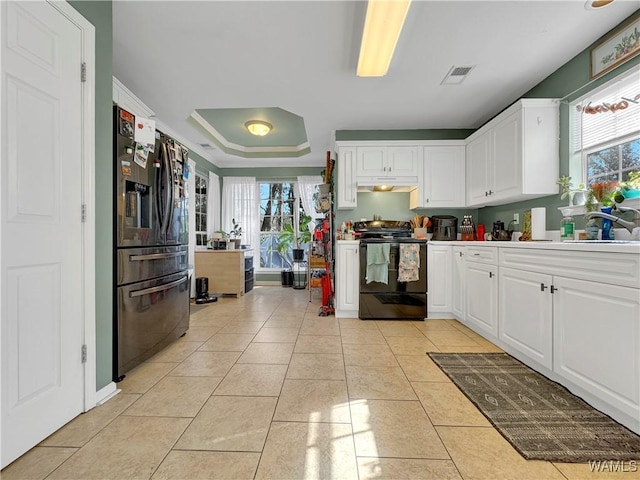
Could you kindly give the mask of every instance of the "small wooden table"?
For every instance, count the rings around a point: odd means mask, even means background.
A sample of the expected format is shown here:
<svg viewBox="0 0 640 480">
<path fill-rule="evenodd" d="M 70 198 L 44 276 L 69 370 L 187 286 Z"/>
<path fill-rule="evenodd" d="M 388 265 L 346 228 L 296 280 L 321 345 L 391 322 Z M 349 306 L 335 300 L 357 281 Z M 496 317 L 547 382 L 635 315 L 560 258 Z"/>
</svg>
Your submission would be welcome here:
<svg viewBox="0 0 640 480">
<path fill-rule="evenodd" d="M 252 249 L 226 250 L 207 250 L 195 250 L 195 277 L 208 277 L 209 293 L 230 294 L 241 296 L 245 294 L 245 258 L 246 254 L 252 252 Z"/>
</svg>

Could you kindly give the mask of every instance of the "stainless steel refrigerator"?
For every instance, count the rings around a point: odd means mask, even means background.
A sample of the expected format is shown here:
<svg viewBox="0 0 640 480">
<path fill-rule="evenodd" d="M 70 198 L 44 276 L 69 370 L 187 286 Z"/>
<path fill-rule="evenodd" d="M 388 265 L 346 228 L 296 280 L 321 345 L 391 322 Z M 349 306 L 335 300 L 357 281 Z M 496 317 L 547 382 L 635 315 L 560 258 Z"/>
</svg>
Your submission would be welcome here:
<svg viewBox="0 0 640 480">
<path fill-rule="evenodd" d="M 135 116 L 118 106 L 114 106 L 114 348 L 113 376 L 115 381 L 121 381 L 127 372 L 174 341 L 189 329 L 188 235 L 187 213 L 188 149 L 169 137 L 156 130 L 154 152 L 146 152 L 134 139 Z"/>
</svg>

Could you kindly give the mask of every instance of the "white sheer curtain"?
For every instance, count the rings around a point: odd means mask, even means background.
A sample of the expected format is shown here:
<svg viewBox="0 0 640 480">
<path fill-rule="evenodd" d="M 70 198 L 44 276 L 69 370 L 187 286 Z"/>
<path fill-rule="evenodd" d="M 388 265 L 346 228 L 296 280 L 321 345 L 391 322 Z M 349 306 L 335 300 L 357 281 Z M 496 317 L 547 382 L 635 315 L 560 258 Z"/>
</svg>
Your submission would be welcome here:
<svg viewBox="0 0 640 480">
<path fill-rule="evenodd" d="M 321 218 L 325 215 L 316 213 L 313 199 L 313 195 L 316 190 L 317 185 L 324 183 L 320 175 L 315 175 L 313 176 L 298 176 L 296 185 L 297 191 L 297 195 L 301 202 L 306 214 L 313 218 Z"/>
<path fill-rule="evenodd" d="M 207 191 L 207 231 L 208 239 L 212 238 L 212 234 L 220 229 L 220 211 L 221 213 L 220 202 L 221 198 L 220 193 L 220 184 L 218 175 L 212 172 L 209 172 Z"/>
<path fill-rule="evenodd" d="M 242 229 L 242 244 L 248 244 L 259 252 L 259 210 L 257 196 L 257 186 L 255 177 L 223 177 L 222 204 L 222 227 L 226 232 L 230 231 L 233 225 L 232 221 L 234 218 Z"/>
</svg>

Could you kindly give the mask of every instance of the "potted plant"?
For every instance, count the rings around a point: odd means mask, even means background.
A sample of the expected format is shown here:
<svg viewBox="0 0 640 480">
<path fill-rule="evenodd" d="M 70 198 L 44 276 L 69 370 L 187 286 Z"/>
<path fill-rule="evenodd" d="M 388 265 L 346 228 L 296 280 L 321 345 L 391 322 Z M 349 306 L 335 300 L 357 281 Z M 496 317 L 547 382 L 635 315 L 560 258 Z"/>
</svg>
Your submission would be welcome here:
<svg viewBox="0 0 640 480">
<path fill-rule="evenodd" d="M 579 184 L 574 190 L 573 185 L 570 176 L 562 176 L 555 182 L 562 188 L 561 199 L 562 200 L 569 197 L 569 204 L 573 206 L 584 205 L 586 204 L 588 191 L 583 183 Z"/>
<path fill-rule="evenodd" d="M 280 234 L 278 235 L 276 249 L 278 253 L 284 261 L 291 265 L 287 256 L 289 251 L 292 251 L 293 256 L 293 260 L 302 260 L 304 257 L 304 251 L 301 247 L 302 245 L 311 241 L 311 233 L 307 227 L 307 224 L 312 220 L 310 216 L 305 215 L 301 218 L 300 223 L 299 234 L 296 236 L 293 226 L 289 224 L 285 226 Z"/>
<path fill-rule="evenodd" d="M 620 185 L 619 195 L 617 195 L 615 199 L 616 203 L 622 203 L 626 199 L 636 198 L 640 198 L 640 171 L 633 171 L 629 173 L 628 180 L 621 182 Z"/>
<path fill-rule="evenodd" d="M 232 220 L 233 228 L 229 231 L 228 235 L 231 241 L 235 244 L 235 248 L 238 249 L 240 248 L 242 232 L 242 228 L 239 225 L 233 217 Z"/>
</svg>

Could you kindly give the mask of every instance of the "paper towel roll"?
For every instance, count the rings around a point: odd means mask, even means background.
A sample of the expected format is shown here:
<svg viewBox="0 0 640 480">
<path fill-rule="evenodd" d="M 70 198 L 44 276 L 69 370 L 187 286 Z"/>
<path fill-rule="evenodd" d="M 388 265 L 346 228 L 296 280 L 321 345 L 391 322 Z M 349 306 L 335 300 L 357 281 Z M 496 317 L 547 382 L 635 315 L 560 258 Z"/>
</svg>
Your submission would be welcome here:
<svg viewBox="0 0 640 480">
<path fill-rule="evenodd" d="M 531 235 L 532 240 L 546 240 L 546 207 L 537 207 L 531 209 Z"/>
</svg>

